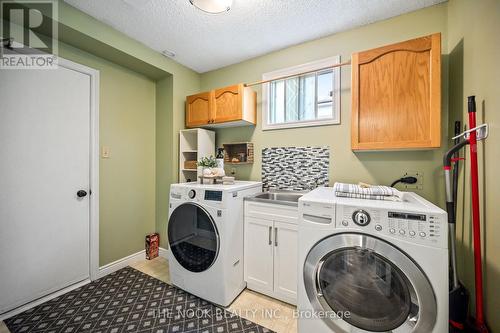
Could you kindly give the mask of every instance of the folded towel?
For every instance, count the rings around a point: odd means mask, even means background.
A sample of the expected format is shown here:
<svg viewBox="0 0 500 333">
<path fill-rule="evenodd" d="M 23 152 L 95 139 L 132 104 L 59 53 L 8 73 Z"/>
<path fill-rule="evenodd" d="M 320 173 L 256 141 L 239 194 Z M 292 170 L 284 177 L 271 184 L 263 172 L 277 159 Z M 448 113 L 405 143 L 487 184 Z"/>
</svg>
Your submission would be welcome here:
<svg viewBox="0 0 500 333">
<path fill-rule="evenodd" d="M 391 187 L 378 185 L 372 185 L 366 186 L 365 184 L 362 186 L 353 184 L 341 183 L 335 183 L 334 186 L 335 195 L 341 197 L 357 198 L 364 199 L 377 200 L 398 201 L 402 201 L 402 193 L 399 191 Z"/>
</svg>

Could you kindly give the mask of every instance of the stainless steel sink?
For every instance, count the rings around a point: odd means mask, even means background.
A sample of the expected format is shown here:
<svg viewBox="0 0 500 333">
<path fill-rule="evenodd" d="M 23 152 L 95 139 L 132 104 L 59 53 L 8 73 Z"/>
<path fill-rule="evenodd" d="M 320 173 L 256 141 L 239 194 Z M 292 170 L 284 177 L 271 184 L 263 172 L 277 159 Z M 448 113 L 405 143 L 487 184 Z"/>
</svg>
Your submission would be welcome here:
<svg viewBox="0 0 500 333">
<path fill-rule="evenodd" d="M 281 204 L 286 205 L 297 206 L 299 198 L 304 195 L 307 191 L 288 191 L 282 190 L 280 191 L 273 191 L 260 193 L 249 197 L 246 197 L 245 200 L 256 201 L 261 202 Z"/>
</svg>

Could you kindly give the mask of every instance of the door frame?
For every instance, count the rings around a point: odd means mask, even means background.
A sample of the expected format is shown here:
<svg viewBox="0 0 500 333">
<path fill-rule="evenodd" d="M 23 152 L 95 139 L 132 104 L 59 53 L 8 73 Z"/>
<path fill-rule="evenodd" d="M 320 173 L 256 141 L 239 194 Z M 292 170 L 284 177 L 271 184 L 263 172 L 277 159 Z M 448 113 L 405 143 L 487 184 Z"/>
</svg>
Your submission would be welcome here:
<svg viewBox="0 0 500 333">
<path fill-rule="evenodd" d="M 89 228 L 89 237 L 90 241 L 89 248 L 89 272 L 90 280 L 96 280 L 99 276 L 99 185 L 99 159 L 100 155 L 99 142 L 99 89 L 100 71 L 81 64 L 59 57 L 58 60 L 58 65 L 84 74 L 90 76 L 90 138 L 89 149 L 90 153 L 89 160 L 90 164 L 89 187 L 89 215 L 90 219 Z"/>
</svg>

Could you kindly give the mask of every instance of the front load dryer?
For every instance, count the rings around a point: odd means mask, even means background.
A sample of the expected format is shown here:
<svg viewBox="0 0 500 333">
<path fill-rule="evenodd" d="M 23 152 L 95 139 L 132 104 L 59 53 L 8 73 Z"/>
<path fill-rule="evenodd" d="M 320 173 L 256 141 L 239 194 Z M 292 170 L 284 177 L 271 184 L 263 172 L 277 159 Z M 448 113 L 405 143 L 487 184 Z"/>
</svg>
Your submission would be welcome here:
<svg viewBox="0 0 500 333">
<path fill-rule="evenodd" d="M 413 193 L 404 193 L 402 202 L 396 202 L 336 197 L 332 188 L 318 188 L 299 199 L 299 242 L 298 333 L 366 333 L 370 332 L 417 333 L 448 333 L 448 252 L 447 215 L 443 210 Z"/>
</svg>

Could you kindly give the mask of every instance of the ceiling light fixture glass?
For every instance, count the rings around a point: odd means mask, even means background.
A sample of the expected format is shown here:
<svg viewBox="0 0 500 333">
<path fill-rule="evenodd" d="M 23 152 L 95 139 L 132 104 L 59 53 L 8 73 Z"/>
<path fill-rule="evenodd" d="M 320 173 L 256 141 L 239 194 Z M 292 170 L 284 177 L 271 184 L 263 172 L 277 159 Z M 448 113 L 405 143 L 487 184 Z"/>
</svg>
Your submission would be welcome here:
<svg viewBox="0 0 500 333">
<path fill-rule="evenodd" d="M 175 55 L 175 52 L 168 50 L 164 49 L 166 50 L 161 51 L 161 52 L 164 56 L 172 58 L 175 57 L 176 53 Z"/>
<path fill-rule="evenodd" d="M 189 0 L 190 3 L 197 8 L 203 11 L 208 13 L 215 14 L 222 13 L 230 10 L 233 0 Z"/>
</svg>

